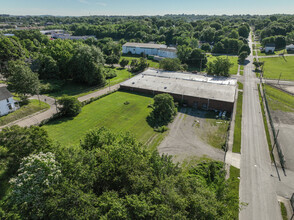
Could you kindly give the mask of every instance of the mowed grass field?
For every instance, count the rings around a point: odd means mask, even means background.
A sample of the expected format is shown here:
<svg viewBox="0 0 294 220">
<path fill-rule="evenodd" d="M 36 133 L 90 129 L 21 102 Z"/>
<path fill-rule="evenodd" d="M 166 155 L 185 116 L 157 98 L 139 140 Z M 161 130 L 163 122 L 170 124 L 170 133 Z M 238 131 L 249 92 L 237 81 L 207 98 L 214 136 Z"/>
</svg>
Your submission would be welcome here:
<svg viewBox="0 0 294 220">
<path fill-rule="evenodd" d="M 150 146 L 156 145 L 158 141 L 162 140 L 165 134 L 155 132 L 147 123 L 146 118 L 148 116 L 152 109 L 147 106 L 153 102 L 153 98 L 136 94 L 118 91 L 83 107 L 81 113 L 76 117 L 72 119 L 64 118 L 53 121 L 43 126 L 47 131 L 50 137 L 64 145 L 70 145 L 79 144 L 80 141 L 90 129 L 97 128 L 104 126 L 116 132 L 126 132 L 128 131 L 136 137 L 141 142 Z M 124 104 L 127 100 L 129 104 Z"/>
<path fill-rule="evenodd" d="M 130 65 L 132 60 L 134 59 L 139 60 L 140 58 L 141 57 L 133 56 L 122 55 L 120 59 L 121 62 L 122 59 L 126 59 L 129 60 L 129 64 L 127 65 Z M 159 62 L 151 60 L 150 61 L 148 58 L 147 63 L 150 65 L 148 66 L 154 68 L 159 69 Z"/>
<path fill-rule="evenodd" d="M 217 57 L 224 58 L 228 58 L 229 60 L 233 65 L 230 69 L 229 74 L 232 75 L 236 75 L 238 71 L 238 57 L 236 56 L 226 56 L 224 55 L 218 56 L 209 55 L 207 56 L 208 62 L 213 61 L 217 59 Z"/>
<path fill-rule="evenodd" d="M 127 69 L 117 68 L 106 67 L 104 68 L 109 69 L 112 71 L 116 72 L 117 76 L 111 79 L 106 81 L 107 84 L 103 87 L 95 86 L 89 86 L 85 84 L 82 84 L 74 82 L 69 82 L 62 86 L 62 87 L 59 91 L 53 92 L 46 94 L 46 95 L 57 98 L 60 97 L 65 94 L 71 96 L 80 97 L 99 90 L 109 86 L 110 83 L 110 86 L 117 84 L 126 80 L 133 76 Z"/>
<path fill-rule="evenodd" d="M 278 110 L 286 112 L 294 112 L 294 97 L 269 85 L 264 84 L 264 88 L 267 96 L 269 107 L 273 110 Z"/>
<path fill-rule="evenodd" d="M 294 56 L 289 56 L 285 57 L 263 58 L 259 59 L 260 61 L 265 62 L 264 69 L 264 77 L 270 79 L 279 79 L 280 73 L 282 73 L 281 78 L 281 80 L 294 80 Z"/>
</svg>

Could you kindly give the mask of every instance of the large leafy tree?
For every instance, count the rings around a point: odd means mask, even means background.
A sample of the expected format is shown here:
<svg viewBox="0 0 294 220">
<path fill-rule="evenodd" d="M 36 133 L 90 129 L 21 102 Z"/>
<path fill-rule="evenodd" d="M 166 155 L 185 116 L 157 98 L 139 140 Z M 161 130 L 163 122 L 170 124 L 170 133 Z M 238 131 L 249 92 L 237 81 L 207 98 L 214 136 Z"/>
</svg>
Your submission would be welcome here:
<svg viewBox="0 0 294 220">
<path fill-rule="evenodd" d="M 49 138 L 47 132 L 43 128 L 34 126 L 28 128 L 28 127 L 23 128 L 15 125 L 10 127 L 4 128 L 0 133 L 0 146 L 2 146 L 6 149 L 4 155 L 1 156 L 5 159 L 8 163 L 9 172 L 13 174 L 19 167 L 22 158 L 26 157 L 33 153 L 38 153 L 42 151 L 45 152 L 50 150 L 52 146 L 52 142 Z"/>
<path fill-rule="evenodd" d="M 33 218 L 40 219 L 44 217 L 45 210 L 47 197 L 49 196 L 50 189 L 56 184 L 58 183 L 61 177 L 61 172 L 60 167 L 58 163 L 55 159 L 55 155 L 49 152 L 45 153 L 34 154 L 27 157 L 23 158 L 18 171 L 18 175 L 10 180 L 11 187 L 11 191 L 8 196 L 9 203 L 8 205 L 16 212 L 27 218 Z"/>
<path fill-rule="evenodd" d="M 213 61 L 208 63 L 207 68 L 207 73 L 210 75 L 225 76 L 229 76 L 229 71 L 233 64 L 231 63 L 230 63 L 229 59 L 217 57 L 217 59 Z"/>
<path fill-rule="evenodd" d="M 28 66 L 20 63 L 16 63 L 14 62 L 9 64 L 10 74 L 10 75 L 7 80 L 9 89 L 13 90 L 16 93 L 24 97 L 25 99 L 28 95 L 32 95 L 39 94 L 40 82 L 38 76 L 38 74 L 33 72 L 32 71 Z"/>
<path fill-rule="evenodd" d="M 150 116 L 154 122 L 154 124 L 161 125 L 165 125 L 167 124 L 173 119 L 177 112 L 177 110 L 174 104 L 174 101 L 172 96 L 168 94 L 159 94 L 154 97 L 153 111 L 152 111 Z"/>
<path fill-rule="evenodd" d="M 105 61 L 104 60 L 103 55 L 100 49 L 94 46 L 82 45 L 83 46 L 78 46 L 71 60 L 71 71 L 73 75 L 73 79 L 78 82 L 81 82 L 86 83 L 90 85 L 104 85 L 105 83 L 104 72 L 104 68 L 103 66 Z"/>
<path fill-rule="evenodd" d="M 58 100 L 58 104 L 62 106 L 59 108 L 61 114 L 68 117 L 72 117 L 76 116 L 81 112 L 82 106 L 78 99 L 75 97 L 68 96 L 64 96 Z"/>
</svg>

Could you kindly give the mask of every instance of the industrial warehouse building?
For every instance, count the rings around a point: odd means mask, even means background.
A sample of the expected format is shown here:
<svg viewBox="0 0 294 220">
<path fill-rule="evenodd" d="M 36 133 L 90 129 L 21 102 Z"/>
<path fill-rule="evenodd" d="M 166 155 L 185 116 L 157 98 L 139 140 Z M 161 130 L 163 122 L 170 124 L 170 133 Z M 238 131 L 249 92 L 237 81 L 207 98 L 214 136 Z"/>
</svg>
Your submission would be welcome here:
<svg viewBox="0 0 294 220">
<path fill-rule="evenodd" d="M 149 69 L 144 72 L 120 84 L 120 89 L 129 91 L 140 92 L 155 95 L 161 93 L 168 93 L 174 97 L 175 101 L 180 102 L 192 107 L 209 110 L 221 110 L 231 112 L 233 111 L 234 104 L 237 85 L 237 80 L 235 79 L 223 77 L 211 77 L 189 73 L 173 72 L 161 71 L 159 70 Z"/>
<path fill-rule="evenodd" d="M 122 46 L 123 53 L 126 54 L 128 53 L 140 55 L 142 53 L 146 55 L 162 57 L 167 58 L 177 58 L 177 49 L 173 47 L 167 47 L 167 46 L 162 44 L 142 43 L 134 43 L 128 42 Z"/>
</svg>

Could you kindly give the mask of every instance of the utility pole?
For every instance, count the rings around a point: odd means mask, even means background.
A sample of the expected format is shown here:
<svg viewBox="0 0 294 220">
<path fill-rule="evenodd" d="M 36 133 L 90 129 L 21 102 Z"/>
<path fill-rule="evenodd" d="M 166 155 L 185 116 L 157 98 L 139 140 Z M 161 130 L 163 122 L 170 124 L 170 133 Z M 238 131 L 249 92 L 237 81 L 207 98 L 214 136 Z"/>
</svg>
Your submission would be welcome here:
<svg viewBox="0 0 294 220">
<path fill-rule="evenodd" d="M 278 86 L 279 84 L 279 83 L 282 73 L 280 73 L 279 79 L 278 82 Z"/>
</svg>

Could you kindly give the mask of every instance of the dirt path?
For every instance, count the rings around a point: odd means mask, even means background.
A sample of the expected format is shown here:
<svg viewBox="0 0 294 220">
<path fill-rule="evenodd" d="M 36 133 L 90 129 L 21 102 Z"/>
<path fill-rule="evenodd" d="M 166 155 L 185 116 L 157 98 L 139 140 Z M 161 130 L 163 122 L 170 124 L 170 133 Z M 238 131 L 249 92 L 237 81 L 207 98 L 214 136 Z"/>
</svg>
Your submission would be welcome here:
<svg viewBox="0 0 294 220">
<path fill-rule="evenodd" d="M 170 127 L 170 131 L 168 135 L 159 146 L 158 150 L 160 154 L 166 154 L 175 156 L 175 162 L 180 162 L 189 157 L 194 156 L 201 157 L 205 156 L 216 160 L 223 161 L 224 157 L 224 151 L 212 147 L 203 141 L 196 133 L 195 125 L 195 121 L 199 120 L 195 113 L 190 109 L 188 109 L 187 113 L 179 112 L 173 123 L 172 123 Z"/>
</svg>

